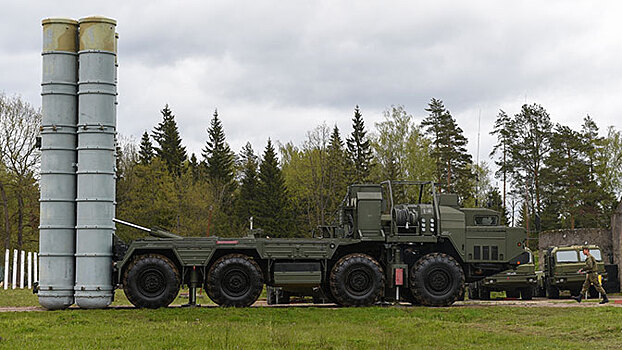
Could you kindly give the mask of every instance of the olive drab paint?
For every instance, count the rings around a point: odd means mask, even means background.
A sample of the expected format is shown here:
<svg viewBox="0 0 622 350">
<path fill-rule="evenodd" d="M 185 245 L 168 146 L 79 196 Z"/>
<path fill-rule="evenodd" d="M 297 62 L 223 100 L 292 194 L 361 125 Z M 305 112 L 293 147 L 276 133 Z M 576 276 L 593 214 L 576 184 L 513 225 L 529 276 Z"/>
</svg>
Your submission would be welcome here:
<svg viewBox="0 0 622 350">
<path fill-rule="evenodd" d="M 115 35 L 116 21 L 105 17 L 87 17 L 79 20 L 79 37 L 78 124 L 78 143 L 76 239 L 76 263 L 75 300 L 77 305 L 83 308 L 102 308 L 108 306 L 112 301 L 113 288 L 111 279 L 112 267 L 112 244 L 114 228 L 115 190 L 115 146 L 116 124 L 116 70 Z"/>
<path fill-rule="evenodd" d="M 115 263 L 114 273 L 117 284 L 122 284 L 126 293 L 133 296 L 132 303 L 139 307 L 166 307 L 170 302 L 168 298 L 157 300 L 149 295 L 141 296 L 146 287 L 154 288 L 153 283 L 141 278 L 136 262 L 155 258 L 167 262 L 163 274 L 186 276 L 191 271 L 198 274 L 208 295 L 220 306 L 248 306 L 255 302 L 258 289 L 249 283 L 244 289 L 240 284 L 247 279 L 239 278 L 241 262 L 256 264 L 256 268 L 249 268 L 246 275 L 252 277 L 259 268 L 269 291 L 268 301 L 279 303 L 278 299 L 287 300 L 290 295 L 304 295 L 333 300 L 342 305 L 371 305 L 379 296 L 385 301 L 404 300 L 430 306 L 448 306 L 463 296 L 464 282 L 469 283 L 530 262 L 529 251 L 525 250 L 526 233 L 524 229 L 501 226 L 499 212 L 481 208 L 460 208 L 457 197 L 436 192 L 433 182 L 386 181 L 380 184 L 351 184 L 339 210 L 339 221 L 333 226 L 322 226 L 314 238 L 273 238 L 260 228 L 248 232 L 246 236 L 237 238 L 165 236 L 129 223 L 118 222 L 149 232 L 153 237 L 134 240 Z M 420 188 L 419 200 L 394 197 L 392 185 L 411 185 Z M 432 187 L 432 200 L 421 201 L 425 187 Z M 422 278 L 441 282 L 442 286 L 430 287 L 433 283 L 419 283 Z M 159 284 L 163 296 L 174 281 Z M 368 271 L 364 273 L 353 272 L 352 279 L 341 271 Z M 234 273 L 228 274 L 221 271 L 229 265 Z M 246 291 L 243 298 L 239 295 L 242 290 Z"/>
<path fill-rule="evenodd" d="M 78 22 L 72 19 L 58 18 L 43 19 L 42 84 L 42 124 L 40 128 L 41 138 L 40 219 L 40 259 L 39 304 L 48 309 L 62 309 L 74 304 L 75 254 L 76 195 L 77 130 L 77 71 L 78 67 L 77 46 L 77 36 Z"/>
</svg>

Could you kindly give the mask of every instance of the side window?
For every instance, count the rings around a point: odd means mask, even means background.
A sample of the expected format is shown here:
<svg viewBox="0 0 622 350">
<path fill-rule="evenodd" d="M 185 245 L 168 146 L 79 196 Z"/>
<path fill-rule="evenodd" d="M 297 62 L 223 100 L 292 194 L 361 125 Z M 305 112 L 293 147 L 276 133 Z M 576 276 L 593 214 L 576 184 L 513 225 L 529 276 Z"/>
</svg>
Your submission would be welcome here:
<svg viewBox="0 0 622 350">
<path fill-rule="evenodd" d="M 489 215 L 485 216 L 475 216 L 475 225 L 480 226 L 497 226 L 498 224 L 498 216 L 494 215 Z"/>
</svg>

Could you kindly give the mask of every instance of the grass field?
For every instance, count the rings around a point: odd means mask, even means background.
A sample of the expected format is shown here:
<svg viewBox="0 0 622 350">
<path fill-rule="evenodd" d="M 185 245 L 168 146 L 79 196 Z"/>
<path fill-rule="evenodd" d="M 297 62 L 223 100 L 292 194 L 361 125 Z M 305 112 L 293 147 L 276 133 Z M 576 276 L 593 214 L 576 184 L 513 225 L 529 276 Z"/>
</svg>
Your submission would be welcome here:
<svg viewBox="0 0 622 350">
<path fill-rule="evenodd" d="M 196 349 L 461 349 L 506 349 L 533 348 L 581 349 L 585 348 L 622 349 L 622 308 L 614 307 L 569 308 L 557 307 L 523 307 L 482 306 L 476 307 L 427 308 L 421 307 L 323 308 L 312 307 L 227 309 L 223 308 L 174 308 L 154 310 L 121 309 L 20 312 L 0 312 L 0 348 L 71 348 Z M 32 303 L 37 301 L 26 291 L 0 291 L 0 304 L 8 305 L 7 299 Z M 118 303 L 123 302 L 122 298 L 117 298 Z"/>
</svg>

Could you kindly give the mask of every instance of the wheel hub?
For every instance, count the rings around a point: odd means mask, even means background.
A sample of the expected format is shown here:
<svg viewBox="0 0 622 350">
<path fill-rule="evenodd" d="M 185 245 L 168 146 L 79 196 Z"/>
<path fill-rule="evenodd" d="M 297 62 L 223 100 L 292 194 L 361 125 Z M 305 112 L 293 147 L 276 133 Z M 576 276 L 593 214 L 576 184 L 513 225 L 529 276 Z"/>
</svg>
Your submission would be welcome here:
<svg viewBox="0 0 622 350">
<path fill-rule="evenodd" d="M 441 269 L 437 269 L 430 272 L 428 276 L 428 284 L 430 288 L 433 292 L 439 293 L 443 293 L 447 291 L 450 287 L 451 281 L 450 277 L 446 271 Z"/>
<path fill-rule="evenodd" d="M 371 276 L 364 269 L 358 269 L 351 272 L 348 276 L 347 286 L 350 291 L 354 294 L 360 295 L 364 294 L 368 292 L 372 286 L 371 280 Z"/>
<path fill-rule="evenodd" d="M 166 286 L 165 279 L 164 275 L 160 271 L 156 269 L 149 269 L 140 275 L 138 286 L 142 294 L 152 297 L 161 294 L 164 290 Z"/>
<path fill-rule="evenodd" d="M 231 270 L 226 273 L 223 280 L 223 288 L 226 293 L 232 296 L 242 296 L 249 290 L 250 286 L 250 279 L 248 275 L 243 271 L 236 269 L 235 270 Z"/>
</svg>

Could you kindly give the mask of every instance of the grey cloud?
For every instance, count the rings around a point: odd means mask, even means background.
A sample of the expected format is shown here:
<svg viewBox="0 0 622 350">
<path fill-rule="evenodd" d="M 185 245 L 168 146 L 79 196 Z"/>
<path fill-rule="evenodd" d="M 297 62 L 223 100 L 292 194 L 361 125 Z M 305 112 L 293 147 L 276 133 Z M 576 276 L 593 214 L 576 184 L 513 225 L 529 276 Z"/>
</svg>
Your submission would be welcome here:
<svg viewBox="0 0 622 350">
<path fill-rule="evenodd" d="M 99 14 L 117 18 L 120 35 L 119 127 L 121 132 L 138 137 L 160 120 L 159 109 L 169 102 L 177 116 L 184 141 L 192 152 L 199 153 L 205 139 L 205 131 L 214 108 L 221 110 L 229 141 L 236 150 L 249 139 L 259 151 L 267 138 L 300 141 L 318 122 L 337 123 L 347 135 L 354 105 L 361 104 L 368 127 L 381 118 L 381 111 L 393 104 L 404 104 L 409 112 L 419 118 L 425 115 L 424 108 L 431 97 L 441 98 L 455 115 L 470 140 L 470 151 L 475 151 L 477 128 L 473 121 L 482 109 L 482 154 L 487 154 L 493 141 L 486 136 L 500 107 L 514 114 L 525 101 L 543 103 L 556 121 L 579 123 L 586 112 L 591 113 L 602 128 L 617 122 L 622 103 L 616 96 L 621 86 L 622 48 L 617 37 L 622 25 L 615 16 L 619 9 L 618 3 L 582 3 L 526 1 L 516 2 L 483 1 L 479 2 L 348 1 L 344 2 L 234 1 L 121 1 L 75 4 L 69 1 L 54 1 L 28 7 L 18 2 L 5 4 L 0 29 L 7 34 L 0 37 L 0 90 L 22 94 L 34 105 L 39 105 L 40 55 L 40 18 L 54 16 L 80 17 Z"/>
</svg>

